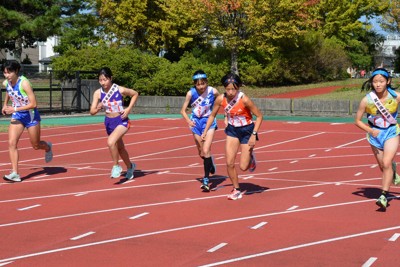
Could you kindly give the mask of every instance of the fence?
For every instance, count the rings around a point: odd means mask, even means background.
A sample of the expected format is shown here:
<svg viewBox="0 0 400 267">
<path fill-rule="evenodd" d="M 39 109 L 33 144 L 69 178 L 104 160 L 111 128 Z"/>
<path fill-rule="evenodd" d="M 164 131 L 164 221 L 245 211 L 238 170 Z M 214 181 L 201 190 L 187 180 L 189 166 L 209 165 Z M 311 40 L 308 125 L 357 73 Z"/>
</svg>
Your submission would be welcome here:
<svg viewBox="0 0 400 267">
<path fill-rule="evenodd" d="M 87 77 L 96 75 L 94 72 L 89 72 L 77 71 L 73 77 L 66 78 L 61 75 L 55 73 L 51 73 L 49 78 L 50 84 L 46 87 L 34 87 L 38 105 L 41 113 L 58 113 L 67 114 L 88 112 L 94 91 L 100 87 L 97 79 L 84 79 Z M 253 100 L 260 109 L 264 115 L 285 116 L 337 117 L 347 117 L 354 116 L 360 102 L 356 101 L 342 100 L 331 101 L 298 99 L 285 99 L 255 98 Z M 136 104 L 134 108 L 134 113 L 149 114 L 176 114 L 180 112 L 182 105 L 184 101 L 184 97 L 170 96 L 139 96 Z M 5 93 L 3 89 L 0 95 L 0 101 L 3 102 Z"/>
</svg>

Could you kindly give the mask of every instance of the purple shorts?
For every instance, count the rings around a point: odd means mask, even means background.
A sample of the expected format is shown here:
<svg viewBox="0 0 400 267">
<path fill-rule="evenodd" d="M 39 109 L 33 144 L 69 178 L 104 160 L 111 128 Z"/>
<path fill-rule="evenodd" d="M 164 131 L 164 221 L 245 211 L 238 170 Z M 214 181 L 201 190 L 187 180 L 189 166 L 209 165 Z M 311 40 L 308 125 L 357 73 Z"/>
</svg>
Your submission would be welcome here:
<svg viewBox="0 0 400 267">
<path fill-rule="evenodd" d="M 104 126 L 105 124 L 106 131 L 109 136 L 113 131 L 114 131 L 117 126 L 121 125 L 129 129 L 130 125 L 130 123 L 129 118 L 122 119 L 121 116 L 118 116 L 114 118 L 105 117 Z"/>
</svg>

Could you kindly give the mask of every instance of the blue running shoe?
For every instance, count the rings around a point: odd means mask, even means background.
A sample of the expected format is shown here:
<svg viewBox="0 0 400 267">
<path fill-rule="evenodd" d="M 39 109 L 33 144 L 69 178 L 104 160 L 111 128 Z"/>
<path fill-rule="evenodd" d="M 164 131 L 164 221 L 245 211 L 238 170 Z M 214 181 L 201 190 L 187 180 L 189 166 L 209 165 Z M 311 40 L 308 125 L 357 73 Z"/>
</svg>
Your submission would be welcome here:
<svg viewBox="0 0 400 267">
<path fill-rule="evenodd" d="M 202 181 L 201 189 L 202 189 L 207 192 L 211 191 L 210 190 L 210 188 L 208 184 L 209 184 L 209 178 L 205 177 L 204 177 Z"/>
<path fill-rule="evenodd" d="M 136 166 L 136 164 L 132 162 L 131 163 L 131 168 L 128 168 L 126 172 L 125 177 L 128 180 L 130 180 L 134 178 L 134 173 Z"/>
<path fill-rule="evenodd" d="M 50 150 L 49 151 L 45 153 L 45 162 L 48 163 L 48 162 L 52 161 L 53 157 L 52 147 L 52 143 L 51 142 L 47 142 L 47 143 L 50 148 Z"/>
</svg>

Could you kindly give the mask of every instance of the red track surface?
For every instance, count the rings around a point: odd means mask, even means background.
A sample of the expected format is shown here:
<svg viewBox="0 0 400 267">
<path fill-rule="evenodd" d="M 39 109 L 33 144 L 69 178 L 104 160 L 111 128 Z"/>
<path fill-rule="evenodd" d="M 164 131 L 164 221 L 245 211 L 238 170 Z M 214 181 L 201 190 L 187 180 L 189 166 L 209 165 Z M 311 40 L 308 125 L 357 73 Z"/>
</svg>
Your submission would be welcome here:
<svg viewBox="0 0 400 267">
<path fill-rule="evenodd" d="M 1 209 L 0 228 L 0 266 L 248 266 L 398 266 L 400 222 L 400 203 L 395 197 L 386 212 L 379 211 L 374 203 L 379 194 L 380 174 L 363 134 L 352 124 L 276 122 L 264 121 L 256 151 L 258 166 L 254 173 L 241 173 L 241 186 L 248 192 L 241 200 L 230 201 L 225 198 L 231 189 L 230 181 L 222 179 L 226 174 L 224 159 L 224 132 L 219 129 L 216 134 L 213 149 L 217 165 L 217 174 L 213 180 L 217 190 L 207 193 L 201 192 L 199 179 L 204 170 L 194 147 L 192 137 L 183 120 L 152 119 L 132 121 L 134 126 L 124 138 L 133 161 L 138 165 L 134 181 L 125 183 L 109 177 L 111 166 L 103 124 L 82 126 L 47 128 L 42 131 L 43 139 L 52 141 L 55 155 L 53 162 L 45 165 L 42 152 L 31 150 L 26 134 L 20 142 L 20 173 L 26 179 L 21 183 L 0 183 L 0 205 Z M 0 163 L 5 174 L 9 168 L 6 135 L 1 133 L 3 148 L 0 152 Z M 399 195 L 399 187 L 392 186 L 393 196 Z"/>
</svg>

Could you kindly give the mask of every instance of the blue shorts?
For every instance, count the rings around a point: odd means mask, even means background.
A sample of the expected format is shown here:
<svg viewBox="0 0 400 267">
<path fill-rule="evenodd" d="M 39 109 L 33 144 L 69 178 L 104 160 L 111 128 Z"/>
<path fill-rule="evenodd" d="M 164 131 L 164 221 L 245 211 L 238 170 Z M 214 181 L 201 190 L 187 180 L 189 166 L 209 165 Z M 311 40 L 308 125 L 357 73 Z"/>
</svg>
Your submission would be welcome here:
<svg viewBox="0 0 400 267">
<path fill-rule="evenodd" d="M 109 136 L 113 131 L 114 131 L 117 126 L 121 125 L 127 128 L 131 127 L 130 126 L 130 123 L 129 118 L 122 119 L 121 116 L 118 116 L 114 118 L 105 117 L 104 126 L 105 124 L 106 131 Z"/>
<path fill-rule="evenodd" d="M 251 123 L 251 124 L 244 126 L 239 127 L 235 127 L 230 124 L 225 128 L 225 133 L 229 136 L 236 138 L 238 138 L 240 142 L 240 144 L 247 144 L 251 136 L 254 129 L 254 123 Z"/>
<path fill-rule="evenodd" d="M 400 134 L 400 129 L 398 124 L 391 126 L 388 128 L 377 128 L 380 132 L 378 136 L 377 137 L 373 137 L 373 136 L 367 133 L 367 139 L 370 144 L 375 147 L 381 150 L 383 150 L 385 141 L 396 136 Z"/>
<path fill-rule="evenodd" d="M 208 117 L 199 118 L 192 116 L 191 119 L 195 124 L 195 126 L 193 127 L 191 127 L 191 131 L 195 134 L 201 136 L 203 133 L 207 123 Z M 210 128 L 211 129 L 215 129 L 216 131 L 217 127 L 218 129 L 216 120 L 215 118 Z"/>
<path fill-rule="evenodd" d="M 14 119 L 19 121 L 27 128 L 38 125 L 41 120 L 41 118 L 37 108 L 35 108 L 28 111 L 17 111 L 13 113 L 12 114 L 12 119 Z"/>
</svg>

